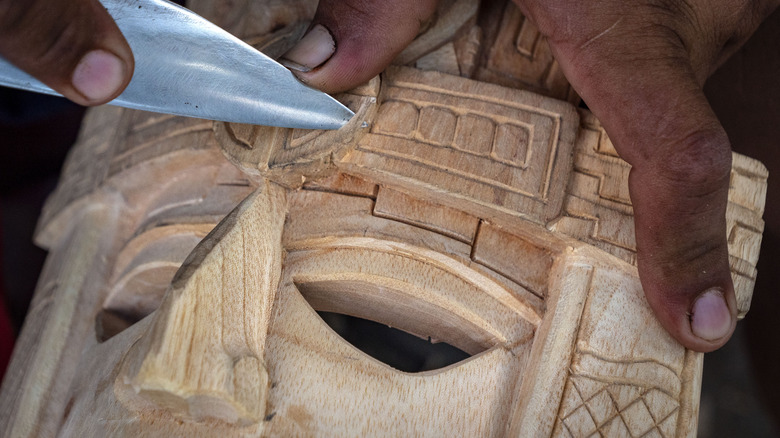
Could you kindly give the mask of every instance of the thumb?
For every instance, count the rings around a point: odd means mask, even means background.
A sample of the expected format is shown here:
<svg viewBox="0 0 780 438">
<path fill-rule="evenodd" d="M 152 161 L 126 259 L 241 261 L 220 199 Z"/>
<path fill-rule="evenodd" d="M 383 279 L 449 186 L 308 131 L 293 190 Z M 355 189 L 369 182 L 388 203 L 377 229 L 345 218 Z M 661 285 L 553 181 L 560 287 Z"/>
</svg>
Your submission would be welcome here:
<svg viewBox="0 0 780 438">
<path fill-rule="evenodd" d="M 729 270 L 725 215 L 731 164 L 731 151 L 727 137 L 705 98 L 685 52 L 665 35 L 655 37 L 644 35 L 639 42 L 621 34 L 616 26 L 614 35 L 607 35 L 587 47 L 558 48 L 558 59 L 577 90 L 604 125 L 619 154 L 633 166 L 628 181 L 634 208 L 639 275 L 648 301 L 662 325 L 680 342 L 688 348 L 705 352 L 719 348 L 728 340 L 736 325 L 736 300 Z"/>
<path fill-rule="evenodd" d="M 381 72 L 418 34 L 423 23 L 434 14 L 438 0 L 398 0 L 394 1 L 372 0 L 321 0 L 309 31 L 298 44 L 284 55 L 280 61 L 292 69 L 301 80 L 310 85 L 330 93 L 340 92 L 360 85 Z"/>
<path fill-rule="evenodd" d="M 0 54 L 9 61 L 74 102 L 84 105 L 95 105 L 107 102 L 118 96 L 130 81 L 134 65 L 133 55 L 129 46 L 111 17 L 97 0 L 48 1 L 44 0 L 5 0 L 0 3 Z"/>
</svg>

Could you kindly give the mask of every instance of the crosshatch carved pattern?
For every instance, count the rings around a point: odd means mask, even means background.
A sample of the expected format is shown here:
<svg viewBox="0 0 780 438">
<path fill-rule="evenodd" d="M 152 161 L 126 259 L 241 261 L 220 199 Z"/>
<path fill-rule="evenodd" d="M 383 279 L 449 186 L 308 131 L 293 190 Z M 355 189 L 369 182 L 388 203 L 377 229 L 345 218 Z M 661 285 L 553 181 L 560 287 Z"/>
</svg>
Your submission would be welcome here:
<svg viewBox="0 0 780 438">
<path fill-rule="evenodd" d="M 684 411 L 682 405 L 698 401 L 698 394 L 685 379 L 690 380 L 690 370 L 697 366 L 695 360 L 702 355 L 687 351 L 667 334 L 657 321 L 644 298 L 638 278 L 618 276 L 609 269 L 595 267 L 592 281 L 600 285 L 598 289 L 589 288 L 580 324 L 553 433 L 557 437 L 630 437 L 653 436 L 671 437 L 685 434 L 695 419 L 690 410 Z M 622 311 L 624 318 L 613 318 Z M 631 329 L 641 325 L 642 330 Z M 615 333 L 623 334 L 616 338 Z"/>
<path fill-rule="evenodd" d="M 660 389 L 643 387 L 637 384 L 608 382 L 579 375 L 571 377 L 566 386 L 564 394 L 564 403 L 555 436 L 570 437 L 598 436 L 605 437 L 623 436 L 628 437 L 638 437 L 656 434 L 662 437 L 675 437 L 679 410 L 679 401 Z"/>
</svg>

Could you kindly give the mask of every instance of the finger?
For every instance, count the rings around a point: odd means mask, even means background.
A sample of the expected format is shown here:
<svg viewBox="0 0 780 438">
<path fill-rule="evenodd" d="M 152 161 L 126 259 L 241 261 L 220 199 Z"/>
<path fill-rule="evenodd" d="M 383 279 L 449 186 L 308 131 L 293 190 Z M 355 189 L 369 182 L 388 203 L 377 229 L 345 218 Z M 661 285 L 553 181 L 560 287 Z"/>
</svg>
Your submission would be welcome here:
<svg viewBox="0 0 780 438">
<path fill-rule="evenodd" d="M 292 69 L 300 79 L 310 85 L 331 93 L 343 91 L 360 85 L 381 72 L 418 34 L 422 23 L 434 13 L 438 0 L 400 0 L 394 1 L 372 0 L 321 0 L 310 30 L 298 44 L 283 56 L 282 62 Z"/>
<path fill-rule="evenodd" d="M 584 45 L 557 44 L 554 49 L 562 67 L 575 88 L 604 125 L 619 154 L 632 165 L 629 181 L 630 193 L 634 207 L 639 275 L 648 301 L 662 325 L 682 344 L 697 351 L 711 351 L 723 345 L 732 334 L 736 321 L 736 302 L 729 269 L 725 216 L 731 160 L 730 143 L 700 89 L 684 48 L 678 46 L 669 35 L 644 33 L 641 39 L 631 38 L 637 23 L 618 21 L 611 31 Z"/>
<path fill-rule="evenodd" d="M 118 96 L 130 81 L 134 65 L 133 55 L 130 48 L 113 20 L 102 5 L 96 0 L 49 1 L 45 0 L 0 0 L 0 54 L 9 61 L 74 102 L 84 105 L 95 105 L 107 102 Z"/>
</svg>

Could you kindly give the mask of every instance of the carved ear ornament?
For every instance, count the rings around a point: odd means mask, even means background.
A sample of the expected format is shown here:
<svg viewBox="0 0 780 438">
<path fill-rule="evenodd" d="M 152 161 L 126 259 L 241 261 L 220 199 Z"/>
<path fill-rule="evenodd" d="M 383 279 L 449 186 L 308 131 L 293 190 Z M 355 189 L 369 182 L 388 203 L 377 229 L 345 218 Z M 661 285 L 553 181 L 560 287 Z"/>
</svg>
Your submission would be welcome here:
<svg viewBox="0 0 780 438">
<path fill-rule="evenodd" d="M 368 131 L 376 115 L 381 80 L 376 77 L 363 86 L 337 96 L 338 100 L 356 113 L 347 125 L 336 131 L 307 130 L 269 127 L 220 122 L 214 122 L 213 131 L 224 155 L 251 178 L 257 181 L 267 178 L 287 187 L 298 188 L 306 181 L 334 172 L 339 159 L 348 153 Z"/>
</svg>

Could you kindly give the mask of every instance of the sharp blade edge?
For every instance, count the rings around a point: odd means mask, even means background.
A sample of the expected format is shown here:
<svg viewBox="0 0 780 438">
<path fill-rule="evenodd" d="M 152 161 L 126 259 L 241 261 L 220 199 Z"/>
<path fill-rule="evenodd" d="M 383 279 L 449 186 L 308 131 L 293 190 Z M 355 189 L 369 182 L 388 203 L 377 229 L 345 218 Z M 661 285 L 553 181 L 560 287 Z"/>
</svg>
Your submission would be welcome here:
<svg viewBox="0 0 780 438">
<path fill-rule="evenodd" d="M 327 94 L 304 85 L 286 68 L 222 29 L 188 10 L 165 0 L 101 0 L 125 36 L 133 51 L 136 61 L 133 78 L 124 92 L 110 103 L 129 108 L 230 122 L 309 129 L 339 129 L 354 115 L 351 111 Z M 58 93 L 0 58 L 0 71 L 10 71 L 2 83 L 9 86 L 50 94 Z"/>
</svg>

